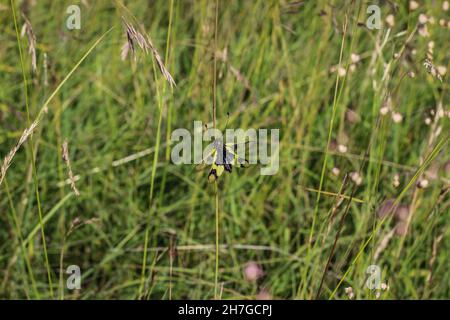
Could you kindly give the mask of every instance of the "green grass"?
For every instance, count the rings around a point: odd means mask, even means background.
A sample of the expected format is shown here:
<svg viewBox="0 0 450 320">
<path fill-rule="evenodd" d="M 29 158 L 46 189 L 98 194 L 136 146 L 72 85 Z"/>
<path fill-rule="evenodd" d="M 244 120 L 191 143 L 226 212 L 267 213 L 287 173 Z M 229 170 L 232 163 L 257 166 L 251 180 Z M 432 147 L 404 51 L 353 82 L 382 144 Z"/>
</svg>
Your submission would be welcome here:
<svg viewBox="0 0 450 320">
<path fill-rule="evenodd" d="M 99 1 L 81 5 L 81 30 L 66 30 L 66 4 L 62 1 L 39 1 L 34 6 L 15 0 L 15 16 L 9 2 L 0 5 L 0 158 L 5 157 L 35 118 L 41 123 L 15 156 L 0 189 L 0 298 L 39 299 L 173 299 L 254 298 L 264 287 L 276 299 L 348 299 L 344 289 L 351 286 L 359 299 L 375 299 L 375 293 L 365 287 L 367 266 L 375 264 L 382 269 L 382 280 L 390 286 L 379 299 L 449 299 L 450 199 L 444 190 L 450 185 L 450 174 L 444 167 L 449 158 L 449 116 L 436 119 L 431 113 L 439 106 L 449 112 L 448 79 L 444 76 L 442 82 L 428 74 L 422 64 L 430 41 L 434 41 L 433 64 L 449 68 L 449 30 L 438 22 L 449 17 L 439 1 L 422 4 L 412 12 L 405 1 L 395 9 L 386 3 L 381 4 L 383 22 L 388 13 L 395 14 L 395 26 L 389 30 L 385 22 L 381 30 L 370 30 L 357 24 L 368 19 L 366 2 L 310 1 L 297 8 L 285 1 L 219 1 L 217 39 L 215 44 L 216 1 Z M 194 120 L 212 123 L 215 91 L 217 128 L 223 128 L 230 113 L 229 128 L 280 128 L 280 169 L 275 176 L 261 176 L 258 165 L 221 175 L 216 188 L 207 182 L 208 170 L 196 171 L 193 164 L 177 166 L 170 162 L 170 133 L 177 128 L 193 129 Z M 137 59 L 121 60 L 120 53 L 125 37 L 121 16 L 131 17 L 147 31 L 178 86 L 171 90 L 151 56 L 137 50 Z M 378 219 L 375 215 L 385 199 L 396 199 L 395 205 L 410 205 L 409 229 L 405 237 L 394 235 L 375 261 L 375 254 L 381 242 L 395 227 L 394 218 Z M 23 12 L 31 22 L 37 41 L 37 73 L 32 73 L 27 36 L 20 37 Z M 63 140 L 68 139 L 71 163 L 81 195 L 76 197 L 64 182 L 68 174 L 60 152 Z M 67 290 L 65 269 L 74 264 L 81 268 L 81 290 Z M 249 260 L 259 262 L 265 275 L 255 283 L 246 281 L 242 272 Z M 393 110 L 402 114 L 403 120 L 396 124 L 389 115 L 381 116 L 380 109 L 390 95 Z M 434 17 L 435 24 L 427 23 L 429 38 L 419 35 L 418 18 L 421 13 Z M 227 61 L 217 58 L 214 81 L 214 46 L 222 52 L 227 47 Z M 363 182 L 358 185 L 344 175 L 359 171 Z M 360 121 L 350 122 L 347 115 L 349 108 L 358 114 Z M 425 189 L 417 188 L 417 182 L 426 177 L 430 184 Z M 329 70 L 339 65 L 346 70 L 345 77 Z M 357 53 L 362 59 L 353 68 L 351 54 Z M 346 196 L 335 210 L 339 192 Z M 347 146 L 345 154 L 336 149 L 340 143 Z M 392 184 L 395 173 L 400 176 L 398 187 Z M 341 169 L 338 177 L 331 172 L 334 167 Z M 44 53 L 49 67 L 44 69 Z"/>
</svg>

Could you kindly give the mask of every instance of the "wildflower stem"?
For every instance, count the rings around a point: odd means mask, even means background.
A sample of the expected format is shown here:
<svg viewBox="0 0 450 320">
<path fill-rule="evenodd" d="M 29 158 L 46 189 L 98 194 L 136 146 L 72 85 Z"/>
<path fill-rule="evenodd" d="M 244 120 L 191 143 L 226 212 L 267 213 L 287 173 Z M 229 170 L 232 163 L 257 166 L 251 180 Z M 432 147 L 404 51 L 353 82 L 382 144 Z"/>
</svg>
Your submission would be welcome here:
<svg viewBox="0 0 450 320">
<path fill-rule="evenodd" d="M 217 301 L 218 297 L 218 289 L 219 267 L 219 211 L 219 199 L 217 179 L 214 184 L 215 194 L 215 233 L 216 231 L 215 240 L 215 274 L 214 297 Z M 216 80 L 217 64 L 217 59 L 216 55 L 217 47 L 217 37 L 218 15 L 218 11 L 219 5 L 218 0 L 216 0 L 215 7 L 215 17 L 214 40 L 214 44 L 213 57 L 214 61 L 213 72 L 213 127 L 216 128 L 216 120 L 217 86 Z"/>
</svg>

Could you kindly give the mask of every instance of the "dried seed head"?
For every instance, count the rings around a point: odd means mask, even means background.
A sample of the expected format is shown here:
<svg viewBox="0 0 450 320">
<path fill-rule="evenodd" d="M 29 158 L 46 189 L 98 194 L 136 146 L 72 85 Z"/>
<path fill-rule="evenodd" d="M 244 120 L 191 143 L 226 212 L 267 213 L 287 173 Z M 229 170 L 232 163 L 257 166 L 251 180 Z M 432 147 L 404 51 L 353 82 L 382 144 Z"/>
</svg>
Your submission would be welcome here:
<svg viewBox="0 0 450 320">
<path fill-rule="evenodd" d="M 402 122 L 403 118 L 402 114 L 397 112 L 393 112 L 392 115 L 392 121 L 393 119 L 394 123 L 398 123 Z"/>
<path fill-rule="evenodd" d="M 354 63 L 358 63 L 360 60 L 360 55 L 355 53 L 352 53 L 351 56 L 351 61 Z"/>
<path fill-rule="evenodd" d="M 346 145 L 340 144 L 338 146 L 338 151 L 341 153 L 346 153 L 348 149 Z"/>
<path fill-rule="evenodd" d="M 418 31 L 419 35 L 426 38 L 430 36 L 428 29 L 426 24 L 420 24 L 418 28 Z"/>
<path fill-rule="evenodd" d="M 343 67 L 339 66 L 337 70 L 338 72 L 339 77 L 344 77 L 346 74 L 346 69 Z"/>
<path fill-rule="evenodd" d="M 81 221 L 82 220 L 78 217 L 77 217 L 73 219 L 71 225 L 74 226 L 78 225 Z"/>
<path fill-rule="evenodd" d="M 446 0 L 446 1 L 443 2 L 442 7 L 442 8 L 444 11 L 448 11 L 449 7 L 450 7 L 449 3 L 450 2 Z"/>
<path fill-rule="evenodd" d="M 384 101 L 382 107 L 380 109 L 380 113 L 381 115 L 385 115 L 389 113 L 392 109 L 392 100 L 390 95 L 388 95 L 388 96 Z"/>
<path fill-rule="evenodd" d="M 424 24 L 428 22 L 428 18 L 425 14 L 421 13 L 419 16 L 419 23 Z"/>
<path fill-rule="evenodd" d="M 126 60 L 127 57 L 130 49 L 130 44 L 127 40 L 127 42 L 125 42 L 121 48 L 121 59 L 122 61 Z"/>
<path fill-rule="evenodd" d="M 438 79 L 442 82 L 442 78 L 438 70 L 431 61 L 431 60 L 427 58 L 427 59 L 424 60 L 423 64 L 429 74 L 430 74 L 434 77 Z"/>
<path fill-rule="evenodd" d="M 442 76 L 446 76 L 445 75 L 447 71 L 447 68 L 445 66 L 439 65 L 441 66 L 437 66 L 438 73 Z"/>
<path fill-rule="evenodd" d="M 362 177 L 359 173 L 359 172 L 354 171 L 356 172 L 351 172 L 350 175 L 351 180 L 357 185 L 358 185 L 358 186 L 362 184 Z"/>
<path fill-rule="evenodd" d="M 354 291 L 352 287 L 347 287 L 343 290 L 345 290 L 345 292 L 350 300 L 354 299 L 355 295 Z"/>
<path fill-rule="evenodd" d="M 336 167 L 335 166 L 332 170 L 332 174 L 336 176 L 339 176 L 340 172 L 340 169 Z"/>
<path fill-rule="evenodd" d="M 228 50 L 226 46 L 223 50 L 218 50 L 216 51 L 216 55 L 217 59 L 222 61 L 223 62 L 228 62 Z"/>
<path fill-rule="evenodd" d="M 427 179 L 423 178 L 419 180 L 417 184 L 417 187 L 421 189 L 427 188 L 429 184 L 429 181 Z"/>
<path fill-rule="evenodd" d="M 134 43 L 136 42 L 143 52 L 147 54 L 151 51 L 152 54 L 157 63 L 158 67 L 165 78 L 169 83 L 171 87 L 176 86 L 175 82 L 169 72 L 166 68 L 161 57 L 152 42 L 148 35 L 145 36 L 134 27 L 131 23 L 127 22 L 125 18 L 122 16 L 123 23 L 125 27 L 125 31 L 127 39 L 128 47 L 122 47 L 121 57 L 123 57 L 125 51 L 131 50 L 136 60 L 135 52 L 135 48 Z"/>
<path fill-rule="evenodd" d="M 22 29 L 21 33 L 22 37 L 26 34 L 28 39 L 29 50 L 28 51 L 32 61 L 31 63 L 32 65 L 32 72 L 36 72 L 37 68 L 36 57 L 36 38 L 32 28 L 32 26 L 30 22 L 24 14 L 22 12 L 22 17 L 24 18 L 25 22 L 22 28 Z"/>
<path fill-rule="evenodd" d="M 350 73 L 353 73 L 356 69 L 356 64 L 352 63 L 351 65 L 350 63 L 349 69 Z"/>
<path fill-rule="evenodd" d="M 169 83 L 171 87 L 177 86 L 174 80 L 169 72 L 166 68 L 161 57 L 156 49 L 153 45 L 149 36 L 147 36 L 148 41 L 152 50 L 153 55 L 156 60 L 158 66 L 161 72 L 165 78 Z"/>
<path fill-rule="evenodd" d="M 385 20 L 389 27 L 392 27 L 390 28 L 394 27 L 395 23 L 395 18 L 393 14 L 389 14 L 386 18 Z"/>
<path fill-rule="evenodd" d="M 72 170 L 69 156 L 68 143 L 66 139 L 62 145 L 62 157 L 67 167 L 69 179 L 70 184 L 72 189 L 76 196 L 79 196 L 80 194 L 75 184 L 75 179 Z"/>
<path fill-rule="evenodd" d="M 25 129 L 22 134 L 17 144 L 12 148 L 4 159 L 3 163 L 0 170 L 0 185 L 1 185 L 6 175 L 6 173 L 11 164 L 14 157 L 17 152 L 23 144 L 32 134 L 34 130 L 37 126 L 39 122 L 36 119 L 30 126 L 30 127 Z"/>
<path fill-rule="evenodd" d="M 382 106 L 384 107 L 380 108 L 380 114 L 384 116 L 385 115 L 389 113 L 389 108 L 386 106 Z"/>
<path fill-rule="evenodd" d="M 48 72 L 49 66 L 47 53 L 45 53 L 43 54 L 44 60 L 43 64 L 44 70 L 44 87 L 48 87 L 49 83 L 48 82 Z M 48 111 L 48 109 L 46 105 L 45 108 L 44 112 L 47 113 Z"/>
<path fill-rule="evenodd" d="M 409 8 L 411 11 L 416 10 L 419 6 L 419 5 L 416 1 L 412 0 L 409 3 Z"/>
<path fill-rule="evenodd" d="M 377 261 L 383 251 L 385 250 L 389 243 L 391 239 L 394 235 L 395 231 L 393 230 L 391 230 L 391 231 L 385 234 L 376 249 L 373 257 L 374 261 Z"/>
<path fill-rule="evenodd" d="M 398 173 L 396 173 L 393 178 L 393 185 L 394 187 L 398 187 L 400 184 L 400 177 Z"/>
</svg>

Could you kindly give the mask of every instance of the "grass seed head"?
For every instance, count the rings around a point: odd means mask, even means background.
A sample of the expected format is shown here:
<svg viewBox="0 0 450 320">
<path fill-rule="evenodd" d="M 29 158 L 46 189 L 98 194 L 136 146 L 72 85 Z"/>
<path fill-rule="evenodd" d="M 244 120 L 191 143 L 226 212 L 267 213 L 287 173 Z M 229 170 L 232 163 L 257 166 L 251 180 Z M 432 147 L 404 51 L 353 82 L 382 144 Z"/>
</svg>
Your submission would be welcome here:
<svg viewBox="0 0 450 320">
<path fill-rule="evenodd" d="M 130 23 L 123 17 L 122 18 L 123 22 L 127 39 L 127 46 L 123 45 L 121 52 L 121 57 L 123 61 L 130 49 L 136 60 L 135 42 L 146 55 L 151 52 L 157 64 L 160 71 L 164 77 L 169 83 L 171 87 L 177 86 L 173 78 L 165 66 L 163 60 L 160 55 L 156 48 L 153 44 L 149 35 L 145 35 L 138 30 Z"/>
<path fill-rule="evenodd" d="M 2 166 L 0 170 L 0 185 L 1 185 L 8 169 L 9 168 L 16 153 L 25 142 L 28 138 L 33 132 L 37 126 L 39 121 L 35 120 L 30 126 L 30 127 L 25 129 L 22 134 L 17 144 L 12 148 L 4 159 Z"/>
<path fill-rule="evenodd" d="M 355 298 L 355 294 L 353 288 L 351 287 L 346 287 L 344 290 L 347 295 L 347 297 L 351 300 L 353 300 Z"/>
<path fill-rule="evenodd" d="M 409 3 L 409 9 L 412 11 L 416 10 L 419 6 L 418 2 L 413 0 L 411 0 Z"/>
<path fill-rule="evenodd" d="M 33 30 L 32 26 L 30 22 L 24 14 L 22 14 L 23 19 L 24 18 L 25 22 L 22 28 L 21 34 L 22 38 L 26 33 L 28 40 L 29 49 L 28 51 L 32 61 L 31 60 L 32 70 L 34 72 L 36 72 L 37 68 L 36 55 L 36 37 L 33 31 Z"/>
<path fill-rule="evenodd" d="M 62 157 L 66 165 L 68 171 L 69 181 L 72 189 L 76 196 L 79 196 L 80 194 L 75 184 L 75 180 L 72 169 L 69 156 L 68 144 L 67 140 L 65 140 L 62 145 Z"/>
<path fill-rule="evenodd" d="M 430 74 L 434 77 L 438 79 L 442 82 L 442 78 L 438 70 L 434 65 L 430 59 L 426 58 L 423 63 L 424 66 L 428 73 Z"/>
<path fill-rule="evenodd" d="M 394 27 L 395 23 L 395 18 L 393 14 L 389 14 L 386 18 L 385 20 L 388 25 L 390 28 Z"/>
</svg>

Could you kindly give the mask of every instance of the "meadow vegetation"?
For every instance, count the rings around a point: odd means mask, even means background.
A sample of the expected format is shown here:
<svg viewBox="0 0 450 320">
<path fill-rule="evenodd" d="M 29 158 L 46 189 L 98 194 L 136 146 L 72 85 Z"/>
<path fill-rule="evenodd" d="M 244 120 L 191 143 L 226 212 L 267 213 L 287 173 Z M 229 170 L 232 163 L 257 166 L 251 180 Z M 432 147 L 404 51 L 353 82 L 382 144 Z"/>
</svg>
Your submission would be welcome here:
<svg viewBox="0 0 450 320">
<path fill-rule="evenodd" d="M 368 1 L 223 1 L 143 1 L 94 1 L 2 0 L 0 4 L 0 153 L 2 169 L 0 175 L 0 297 L 26 299 L 316 299 L 448 299 L 450 295 L 450 198 L 449 109 L 448 71 L 450 58 L 448 1 L 372 1 L 381 8 L 381 29 L 366 28 Z M 280 129 L 279 172 L 271 176 L 261 176 L 258 164 L 221 175 L 216 183 L 208 183 L 209 168 L 197 171 L 195 165 L 174 165 L 170 160 L 171 132 L 178 127 L 192 130 L 195 120 L 223 129 L 229 117 L 228 128 Z M 81 10 L 81 30 L 68 30 L 66 7 L 77 3 Z M 81 289 L 69 290 L 66 285 L 69 265 L 80 266 Z M 371 265 L 379 266 L 381 287 L 373 291 L 366 286 Z"/>
</svg>

